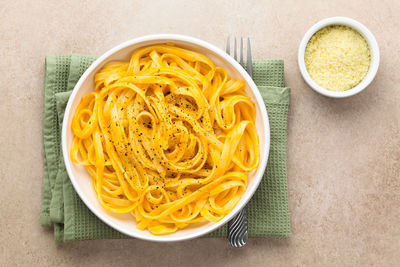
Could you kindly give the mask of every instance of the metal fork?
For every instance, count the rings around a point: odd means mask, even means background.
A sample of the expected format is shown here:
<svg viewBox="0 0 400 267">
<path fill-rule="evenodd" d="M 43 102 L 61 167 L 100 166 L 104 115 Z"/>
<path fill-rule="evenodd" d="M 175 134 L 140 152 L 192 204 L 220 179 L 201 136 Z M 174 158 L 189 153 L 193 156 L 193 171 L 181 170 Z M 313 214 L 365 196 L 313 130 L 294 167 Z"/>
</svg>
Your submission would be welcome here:
<svg viewBox="0 0 400 267">
<path fill-rule="evenodd" d="M 244 207 L 232 220 L 228 222 L 228 239 L 232 247 L 243 247 L 247 243 L 248 237 L 247 225 L 246 212 Z M 247 38 L 247 71 L 251 78 L 253 74 L 252 71 L 252 62 L 251 51 L 250 40 L 251 39 Z M 243 56 L 244 52 L 243 45 L 243 38 L 240 38 L 240 59 L 239 63 L 244 67 Z M 238 39 L 234 38 L 234 58 L 237 62 L 237 40 Z M 230 39 L 228 36 L 226 47 L 226 53 L 230 55 Z"/>
</svg>

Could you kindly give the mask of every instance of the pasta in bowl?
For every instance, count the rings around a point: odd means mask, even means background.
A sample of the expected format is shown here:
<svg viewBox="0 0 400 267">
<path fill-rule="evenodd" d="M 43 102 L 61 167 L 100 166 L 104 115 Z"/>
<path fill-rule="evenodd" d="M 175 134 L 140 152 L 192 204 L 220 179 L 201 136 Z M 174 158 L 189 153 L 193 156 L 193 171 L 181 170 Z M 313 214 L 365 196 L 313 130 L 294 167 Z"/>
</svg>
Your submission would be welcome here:
<svg viewBox="0 0 400 267">
<path fill-rule="evenodd" d="M 212 46 L 194 38 L 170 35 L 155 41 L 148 37 L 142 42 L 136 40 L 102 57 L 91 66 L 78 83 L 68 104 L 63 127 L 69 138 L 63 138 L 63 150 L 68 172 L 75 189 L 88 207 L 101 219 L 116 229 L 131 236 L 157 241 L 174 241 L 192 238 L 211 231 L 224 223 L 249 200 L 261 179 L 267 161 L 269 142 L 269 131 L 265 108 L 254 84 L 237 62 L 226 62 L 227 55 Z M 86 181 L 91 181 L 91 193 Z"/>
</svg>

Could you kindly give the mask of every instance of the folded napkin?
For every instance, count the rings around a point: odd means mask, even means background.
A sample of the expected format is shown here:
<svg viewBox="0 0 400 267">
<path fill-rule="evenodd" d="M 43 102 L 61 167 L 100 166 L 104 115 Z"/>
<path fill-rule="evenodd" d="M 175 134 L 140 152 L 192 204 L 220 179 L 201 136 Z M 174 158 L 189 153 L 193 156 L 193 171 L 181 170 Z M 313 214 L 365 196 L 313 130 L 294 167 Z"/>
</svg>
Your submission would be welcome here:
<svg viewBox="0 0 400 267">
<path fill-rule="evenodd" d="M 40 217 L 41 225 L 54 227 L 55 240 L 58 242 L 93 239 L 105 239 L 128 238 L 105 224 L 92 213 L 79 198 L 70 181 L 64 165 L 60 142 L 61 142 L 60 133 L 65 108 L 72 90 L 80 77 L 95 59 L 95 57 L 75 55 L 52 55 L 46 57 L 46 63 L 44 87 L 43 141 L 44 149 L 44 171 L 42 205 L 42 209 Z M 288 196 L 286 166 L 286 135 L 289 105 L 290 101 L 290 89 L 284 86 L 283 60 L 260 60 L 253 63 L 254 80 L 263 96 L 269 117 L 271 132 L 271 142 L 267 169 L 257 191 L 246 207 L 249 237 L 289 237 L 291 233 L 288 205 Z M 223 226 L 210 234 L 206 237 L 227 237 L 227 227 Z"/>
</svg>

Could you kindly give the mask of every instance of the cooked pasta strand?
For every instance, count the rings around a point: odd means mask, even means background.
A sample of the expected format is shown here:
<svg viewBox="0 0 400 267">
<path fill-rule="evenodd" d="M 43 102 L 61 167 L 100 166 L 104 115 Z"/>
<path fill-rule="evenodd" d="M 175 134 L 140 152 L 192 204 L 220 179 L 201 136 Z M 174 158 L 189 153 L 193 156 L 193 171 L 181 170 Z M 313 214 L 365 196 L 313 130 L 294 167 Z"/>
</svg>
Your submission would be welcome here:
<svg viewBox="0 0 400 267">
<path fill-rule="evenodd" d="M 156 235 L 170 234 L 195 223 L 219 221 L 235 207 L 247 188 L 248 172 L 257 168 L 259 163 L 259 141 L 254 123 L 256 113 L 254 103 L 244 92 L 245 82 L 231 79 L 223 68 L 215 67 L 212 61 L 201 54 L 172 45 L 163 44 L 144 47 L 133 52 L 130 62 L 117 61 L 107 63 L 95 76 L 94 91 L 83 97 L 75 111 L 72 123 L 74 138 L 70 153 L 73 161 L 86 167 L 92 178 L 94 191 L 103 207 L 110 211 L 118 213 L 130 213 L 135 216 L 138 228 Z"/>
</svg>

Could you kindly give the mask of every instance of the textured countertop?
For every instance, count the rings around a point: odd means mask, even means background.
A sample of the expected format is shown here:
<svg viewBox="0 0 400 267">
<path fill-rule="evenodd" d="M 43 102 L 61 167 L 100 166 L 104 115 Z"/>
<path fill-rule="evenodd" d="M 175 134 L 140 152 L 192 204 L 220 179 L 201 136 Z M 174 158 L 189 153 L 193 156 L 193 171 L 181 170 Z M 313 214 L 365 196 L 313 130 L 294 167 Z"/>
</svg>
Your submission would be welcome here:
<svg viewBox="0 0 400 267">
<path fill-rule="evenodd" d="M 201 266 L 251 266 L 268 265 L 275 266 L 324 265 L 400 265 L 400 47 L 400 1 L 343 0 L 339 1 L 244 1 L 79 1 L 20 1 L 6 0 L 0 2 L 0 202 L 0 265 L 111 265 L 176 266 L 180 265 Z M 249 36 L 252 40 L 254 56 L 258 59 L 284 59 L 286 83 L 292 90 L 292 101 L 289 121 L 288 142 L 288 171 L 289 199 L 293 237 L 285 240 L 267 239 L 251 239 L 244 249 L 232 249 L 225 239 L 203 239 L 171 244 L 159 244 L 136 240 L 103 240 L 58 244 L 54 243 L 52 231 L 41 227 L 39 221 L 43 169 L 42 150 L 42 126 L 44 57 L 48 54 L 73 53 L 100 55 L 111 47 L 132 38 L 153 33 L 179 33 L 195 36 L 223 48 L 227 36 Z M 308 28 L 321 19 L 338 15 L 351 17 L 366 25 L 374 34 L 380 47 L 381 63 L 376 79 L 364 92 L 351 98 L 338 100 L 323 97 L 310 89 L 302 79 L 297 66 L 297 51 L 300 40 Z"/>
</svg>

